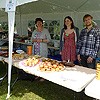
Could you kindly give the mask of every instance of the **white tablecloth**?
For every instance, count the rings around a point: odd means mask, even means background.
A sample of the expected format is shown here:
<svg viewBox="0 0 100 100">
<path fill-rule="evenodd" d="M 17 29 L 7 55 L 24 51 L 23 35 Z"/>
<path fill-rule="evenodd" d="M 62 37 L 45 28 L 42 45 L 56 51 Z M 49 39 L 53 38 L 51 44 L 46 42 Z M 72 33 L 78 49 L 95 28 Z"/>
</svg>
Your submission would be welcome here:
<svg viewBox="0 0 100 100">
<path fill-rule="evenodd" d="M 79 92 L 83 90 L 87 85 L 87 84 L 91 82 L 95 76 L 95 70 L 86 68 L 79 66 L 75 65 L 77 66 L 70 68 L 67 67 L 64 71 L 56 72 L 43 72 L 39 71 L 38 65 L 34 67 L 26 67 L 22 65 L 22 61 L 18 63 L 20 64 L 19 65 L 20 69 L 22 69 L 26 72 L 30 73 L 31 74 L 35 74 L 33 75 L 39 76 L 43 78 L 53 82 L 60 85 L 73 90 L 77 92 Z"/>
<path fill-rule="evenodd" d="M 95 70 L 87 68 L 81 66 L 75 65 L 75 67 L 65 67 L 67 68 L 63 71 L 57 72 L 43 72 L 39 71 L 38 65 L 34 67 L 26 67 L 22 65 L 22 63 L 23 61 L 18 62 L 20 61 L 15 62 L 17 61 L 13 61 L 13 65 L 18 68 L 21 69 L 22 69 L 26 72 L 34 75 L 39 76 L 52 82 L 60 85 L 73 90 L 77 92 L 81 92 L 95 77 L 96 73 L 95 75 L 96 71 Z M 4 60 L 7 62 L 7 59 Z"/>
<path fill-rule="evenodd" d="M 85 94 L 91 97 L 98 99 L 100 99 L 100 80 L 98 80 L 95 78 L 85 89 Z"/>
</svg>

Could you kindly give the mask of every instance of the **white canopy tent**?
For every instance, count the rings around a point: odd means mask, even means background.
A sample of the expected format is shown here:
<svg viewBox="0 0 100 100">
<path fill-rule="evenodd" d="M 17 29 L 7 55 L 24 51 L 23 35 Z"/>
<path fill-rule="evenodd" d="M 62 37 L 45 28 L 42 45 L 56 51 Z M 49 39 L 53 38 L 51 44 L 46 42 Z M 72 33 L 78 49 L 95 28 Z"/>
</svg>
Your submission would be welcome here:
<svg viewBox="0 0 100 100">
<path fill-rule="evenodd" d="M 25 14 L 36 13 L 61 13 L 66 12 L 64 13 L 69 12 L 76 12 L 74 13 L 78 12 L 76 13 L 81 12 L 95 12 L 100 11 L 100 0 L 39 0 L 38 2 L 25 4 L 26 5 L 21 6 L 21 14 Z"/>
<path fill-rule="evenodd" d="M 68 15 L 72 17 L 75 21 L 76 26 L 80 28 L 81 29 L 83 24 L 82 21 L 83 16 L 87 13 L 91 14 L 92 15 L 94 19 L 99 20 L 100 18 L 99 19 L 100 13 L 100 0 L 59 0 L 61 1 L 55 0 L 39 0 L 36 2 L 30 2 L 23 5 L 19 4 L 20 5 L 16 7 L 16 18 L 17 22 L 16 26 L 18 30 L 18 33 L 22 35 L 23 33 L 27 34 L 27 30 L 24 30 L 28 27 L 24 25 L 26 24 L 28 25 L 26 21 L 31 20 L 29 19 L 33 19 L 34 20 L 37 16 L 42 18 L 46 20 L 51 19 L 56 19 L 56 18 L 61 21 L 61 25 L 62 27 L 62 23 L 65 16 Z M 0 20 L 1 24 L 3 22 L 8 22 L 6 21 L 5 20 L 7 15 L 6 14 L 4 11 L 4 9 L 0 9 Z M 2 0 L 0 0 L 0 6 L 2 7 Z M 23 20 L 24 20 L 24 18 L 26 23 L 25 24 Z M 23 25 L 22 25 L 19 23 L 24 23 Z M 24 17 L 23 19 L 23 16 L 26 16 L 26 18 Z M 22 0 L 20 0 L 21 3 Z M 4 2 L 5 0 L 3 1 Z"/>
<path fill-rule="evenodd" d="M 13 38 L 14 28 L 15 16 L 16 6 L 21 5 L 25 3 L 36 1 L 38 0 L 23 0 L 25 1 L 21 0 L 0 0 L 0 8 L 5 8 L 5 9 L 8 14 L 8 20 L 9 34 L 9 57 L 8 72 L 8 91 L 7 98 L 11 97 L 10 96 L 10 86 L 11 76 L 12 62 L 12 57 L 13 43 Z"/>
<path fill-rule="evenodd" d="M 100 11 L 100 0 L 38 0 L 40 1 L 33 3 L 35 2 L 30 2 L 33 0 L 17 0 L 17 6 L 20 6 L 21 8 L 21 14 L 25 14 L 36 13 L 55 13 L 60 12 L 58 13 L 62 12 L 60 13 L 65 12 L 91 12 L 91 11 L 93 12 Z M 0 7 L 4 8 L 5 5 L 2 4 L 5 4 L 5 0 L 0 0 Z M 22 5 L 24 3 L 21 1 L 25 1 L 26 4 Z M 3 14 L 1 13 L 0 13 L 1 16 Z M 18 9 L 15 10 L 18 11 Z M 31 3 L 26 3 L 29 2 Z"/>
<path fill-rule="evenodd" d="M 12 59 L 12 55 L 11 51 L 12 53 L 13 39 L 14 26 L 15 18 L 15 13 L 16 11 L 18 15 L 19 13 L 19 11 L 18 7 L 20 7 L 20 13 L 23 14 L 41 13 L 54 13 L 52 14 L 56 13 L 69 12 L 74 12 L 75 15 L 77 12 L 77 19 L 79 19 L 81 15 L 82 18 L 84 16 L 80 13 L 92 12 L 96 12 L 98 13 L 99 11 L 99 14 L 95 14 L 98 18 L 99 20 L 100 11 L 100 0 L 39 0 L 36 2 L 32 2 L 37 0 L 0 0 L 0 17 L 2 17 L 6 15 L 5 10 L 4 12 L 5 7 L 8 14 L 8 18 L 9 32 L 9 58 L 8 75 L 8 95 L 7 97 L 11 96 L 10 95 L 10 87 L 11 73 Z M 80 16 L 78 16 L 78 14 L 79 12 L 80 14 Z"/>
</svg>

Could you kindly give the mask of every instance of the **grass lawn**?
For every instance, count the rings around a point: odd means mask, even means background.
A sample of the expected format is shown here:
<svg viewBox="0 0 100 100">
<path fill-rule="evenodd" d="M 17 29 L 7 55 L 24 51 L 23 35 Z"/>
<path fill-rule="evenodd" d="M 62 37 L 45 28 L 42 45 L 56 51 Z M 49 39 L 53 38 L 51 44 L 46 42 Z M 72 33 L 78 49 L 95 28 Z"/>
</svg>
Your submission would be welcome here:
<svg viewBox="0 0 100 100">
<path fill-rule="evenodd" d="M 91 100 L 94 98 L 91 98 L 85 95 L 84 92 L 78 93 L 75 92 L 71 90 L 66 88 L 53 83 L 46 80 L 44 82 L 36 81 L 30 82 L 32 81 L 19 80 L 14 86 L 12 91 L 11 92 L 11 98 L 10 96 L 9 100 Z M 6 100 L 7 92 L 7 76 L 2 83 L 2 85 L 0 85 L 0 100 Z M 4 76 L 5 70 L 6 72 L 6 67 L 4 66 L 8 66 L 1 63 L 0 64 L 0 78 L 3 74 Z M 13 74 L 12 77 L 12 83 L 16 77 L 16 74 Z M 75 99 L 74 97 L 75 94 Z"/>
</svg>

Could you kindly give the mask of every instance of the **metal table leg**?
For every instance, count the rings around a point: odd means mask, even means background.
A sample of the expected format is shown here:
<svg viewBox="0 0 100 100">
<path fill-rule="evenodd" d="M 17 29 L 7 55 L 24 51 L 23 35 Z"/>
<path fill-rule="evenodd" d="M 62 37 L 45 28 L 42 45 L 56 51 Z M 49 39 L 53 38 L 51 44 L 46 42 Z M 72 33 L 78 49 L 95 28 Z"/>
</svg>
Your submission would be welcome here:
<svg viewBox="0 0 100 100">
<path fill-rule="evenodd" d="M 3 80 L 7 77 L 7 73 L 2 77 L 0 79 L 0 85 L 2 85 Z"/>
<path fill-rule="evenodd" d="M 17 77 L 13 83 L 12 82 L 11 89 L 13 89 L 13 87 L 15 84 L 19 79 L 19 77 Z"/>
</svg>

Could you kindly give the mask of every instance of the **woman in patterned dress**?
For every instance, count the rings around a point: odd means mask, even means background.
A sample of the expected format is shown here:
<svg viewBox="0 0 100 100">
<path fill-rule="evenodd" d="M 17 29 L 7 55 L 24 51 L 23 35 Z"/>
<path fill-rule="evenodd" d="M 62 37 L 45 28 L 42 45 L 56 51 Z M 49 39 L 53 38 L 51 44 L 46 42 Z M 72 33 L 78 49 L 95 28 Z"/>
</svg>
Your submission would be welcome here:
<svg viewBox="0 0 100 100">
<path fill-rule="evenodd" d="M 33 54 L 35 55 L 39 55 L 43 57 L 47 57 L 48 53 L 47 43 L 50 42 L 51 38 L 49 33 L 48 30 L 43 27 L 43 20 L 40 18 L 36 18 L 35 21 L 36 28 L 33 32 L 32 35 L 33 49 Z M 36 78 L 34 79 L 37 80 L 39 78 L 40 78 L 40 81 L 44 81 L 44 79 L 39 77 L 34 77 Z"/>
<path fill-rule="evenodd" d="M 75 27 L 72 19 L 70 16 L 66 16 L 68 17 L 65 17 L 64 22 L 64 27 L 61 31 L 60 46 L 60 53 L 63 61 L 67 61 L 74 62 L 76 59 L 76 43 L 79 33 L 79 29 Z"/>
<path fill-rule="evenodd" d="M 38 55 L 45 57 L 47 57 L 48 53 L 47 43 L 51 40 L 50 34 L 49 33 L 47 29 L 43 28 L 43 20 L 40 18 L 36 18 L 35 22 L 36 26 L 36 28 L 33 32 L 32 35 L 33 49 L 33 54 Z"/>
</svg>

